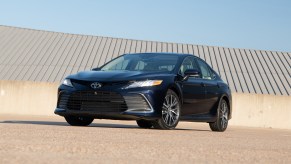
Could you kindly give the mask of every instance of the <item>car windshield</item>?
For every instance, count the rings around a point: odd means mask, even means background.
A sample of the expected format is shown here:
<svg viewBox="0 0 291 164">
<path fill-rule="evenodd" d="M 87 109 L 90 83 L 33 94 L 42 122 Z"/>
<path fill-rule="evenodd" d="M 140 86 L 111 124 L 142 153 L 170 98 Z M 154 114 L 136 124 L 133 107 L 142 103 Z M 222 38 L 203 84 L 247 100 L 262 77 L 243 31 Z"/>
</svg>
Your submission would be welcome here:
<svg viewBox="0 0 291 164">
<path fill-rule="evenodd" d="M 177 63 L 178 59 L 178 55 L 164 54 L 129 54 L 122 56 L 111 61 L 105 65 L 100 69 L 103 71 L 111 71 L 120 70 L 135 71 L 139 71 L 160 72 L 168 72 L 172 71 L 175 67 Z"/>
</svg>

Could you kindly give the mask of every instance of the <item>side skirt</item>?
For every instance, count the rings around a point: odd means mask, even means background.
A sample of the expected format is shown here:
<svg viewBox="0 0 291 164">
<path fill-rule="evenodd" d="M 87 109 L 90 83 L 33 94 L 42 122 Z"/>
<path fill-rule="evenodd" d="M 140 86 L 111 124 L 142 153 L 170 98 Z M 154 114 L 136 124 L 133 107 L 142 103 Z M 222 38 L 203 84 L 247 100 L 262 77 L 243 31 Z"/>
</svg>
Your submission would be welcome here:
<svg viewBox="0 0 291 164">
<path fill-rule="evenodd" d="M 216 115 L 208 114 L 197 114 L 193 115 L 185 115 L 180 117 L 180 121 L 198 122 L 215 122 L 217 120 L 217 116 Z"/>
</svg>

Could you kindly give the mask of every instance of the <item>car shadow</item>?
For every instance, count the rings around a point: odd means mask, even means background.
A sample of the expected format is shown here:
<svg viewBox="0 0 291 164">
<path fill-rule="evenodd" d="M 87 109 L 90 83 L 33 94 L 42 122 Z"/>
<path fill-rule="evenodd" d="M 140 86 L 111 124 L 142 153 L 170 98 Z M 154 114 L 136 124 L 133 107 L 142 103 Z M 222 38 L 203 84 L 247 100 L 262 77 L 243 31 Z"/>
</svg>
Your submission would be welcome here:
<svg viewBox="0 0 291 164">
<path fill-rule="evenodd" d="M 24 124 L 39 125 L 43 125 L 60 126 L 70 126 L 69 124 L 65 122 L 47 121 L 34 121 L 16 120 L 6 120 L 4 121 L 0 121 L 0 124 Z M 133 125 L 119 124 L 115 124 L 97 123 L 92 123 L 92 124 L 87 127 L 91 127 L 106 128 L 117 128 L 140 129 L 137 125 Z M 195 129 L 180 128 L 176 128 L 173 130 L 190 131 L 209 131 L 211 130 Z M 159 129 L 155 129 L 151 128 L 151 130 L 161 130 Z"/>
<path fill-rule="evenodd" d="M 44 125 L 61 126 L 71 126 L 68 123 L 64 122 L 46 121 L 32 121 L 14 120 L 4 120 L 6 121 L 1 121 L 0 124 L 25 124 L 40 125 Z M 93 127 L 108 128 L 138 128 L 138 126 L 134 125 L 116 124 L 97 123 L 96 123 L 92 123 L 89 127 Z"/>
</svg>

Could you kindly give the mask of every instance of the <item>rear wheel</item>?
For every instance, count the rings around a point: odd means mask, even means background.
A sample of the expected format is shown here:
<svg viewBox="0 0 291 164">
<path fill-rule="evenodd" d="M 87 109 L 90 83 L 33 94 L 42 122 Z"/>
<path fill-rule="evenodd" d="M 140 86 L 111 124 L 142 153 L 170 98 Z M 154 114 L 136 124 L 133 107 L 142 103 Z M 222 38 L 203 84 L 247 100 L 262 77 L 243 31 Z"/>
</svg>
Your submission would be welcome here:
<svg viewBox="0 0 291 164">
<path fill-rule="evenodd" d="M 226 130 L 228 125 L 228 117 L 229 111 L 227 102 L 223 99 L 222 99 L 218 108 L 219 108 L 218 111 L 218 116 L 216 122 L 210 123 L 209 124 L 210 127 L 212 131 L 215 131 L 222 132 Z"/>
<path fill-rule="evenodd" d="M 163 103 L 162 112 L 162 117 L 159 119 L 153 122 L 153 124 L 154 128 L 159 129 L 166 129 L 164 130 L 174 129 L 177 125 L 179 121 L 180 117 L 180 112 L 181 106 L 179 98 L 175 92 L 171 90 L 168 90 Z"/>
<path fill-rule="evenodd" d="M 90 125 L 93 121 L 94 119 L 89 117 L 85 117 L 71 116 L 65 116 L 65 121 L 66 119 L 67 123 L 73 126 L 86 126 Z"/>
<path fill-rule="evenodd" d="M 141 128 L 146 128 L 147 129 L 152 127 L 152 122 L 145 120 L 138 120 L 136 121 L 138 126 Z"/>
</svg>

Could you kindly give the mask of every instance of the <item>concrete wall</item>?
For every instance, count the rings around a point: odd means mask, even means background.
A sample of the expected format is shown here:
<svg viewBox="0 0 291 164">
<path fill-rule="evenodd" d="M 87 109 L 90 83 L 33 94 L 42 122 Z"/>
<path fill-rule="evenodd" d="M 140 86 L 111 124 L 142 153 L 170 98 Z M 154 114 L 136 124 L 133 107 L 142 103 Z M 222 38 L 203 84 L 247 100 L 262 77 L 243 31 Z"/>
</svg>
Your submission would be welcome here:
<svg viewBox="0 0 291 164">
<path fill-rule="evenodd" d="M 257 94 L 253 94 L 233 93 L 233 117 L 231 120 L 231 125 L 238 125 L 254 127 L 278 128 L 287 129 L 291 129 L 291 96 L 279 96 L 271 95 Z"/>
<path fill-rule="evenodd" d="M 56 107 L 57 95 L 57 89 L 59 84 L 55 83 L 36 82 L 22 81 L 0 81 L 0 114 L 12 114 L 35 115 L 53 115 L 54 108 Z"/>
<path fill-rule="evenodd" d="M 281 96 L 269 95 L 255 94 L 233 93 L 233 117 L 229 124 L 232 125 L 258 127 L 291 129 L 291 96 Z M 57 91 L 58 83 L 33 82 L 23 81 L 0 81 L 0 114 L 11 114 L 34 115 L 54 115 L 53 112 L 55 108 L 57 99 Z"/>
</svg>

